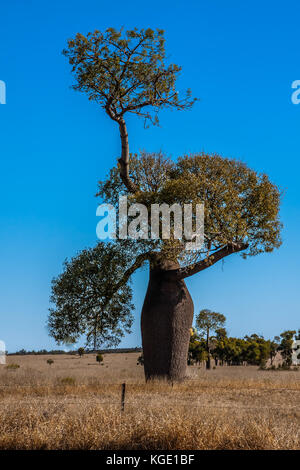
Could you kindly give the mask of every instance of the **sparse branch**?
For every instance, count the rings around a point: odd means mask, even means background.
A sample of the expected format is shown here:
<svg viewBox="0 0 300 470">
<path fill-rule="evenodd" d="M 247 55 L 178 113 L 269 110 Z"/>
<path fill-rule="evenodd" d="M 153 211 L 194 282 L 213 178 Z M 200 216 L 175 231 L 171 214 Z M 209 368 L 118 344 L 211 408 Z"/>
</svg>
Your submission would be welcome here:
<svg viewBox="0 0 300 470">
<path fill-rule="evenodd" d="M 114 293 L 118 291 L 122 285 L 126 284 L 129 279 L 134 272 L 139 268 L 141 267 L 144 262 L 150 259 L 152 251 L 148 251 L 137 256 L 134 263 L 131 266 L 131 267 L 126 270 L 122 278 L 114 287 L 110 293 L 111 297 Z"/>
</svg>

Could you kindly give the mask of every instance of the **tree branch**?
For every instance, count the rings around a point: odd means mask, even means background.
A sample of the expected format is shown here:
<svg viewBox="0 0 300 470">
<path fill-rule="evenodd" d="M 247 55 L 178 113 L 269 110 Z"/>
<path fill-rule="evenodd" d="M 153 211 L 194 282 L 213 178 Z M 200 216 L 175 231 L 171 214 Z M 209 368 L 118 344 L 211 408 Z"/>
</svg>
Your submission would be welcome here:
<svg viewBox="0 0 300 470">
<path fill-rule="evenodd" d="M 191 276 L 213 265 L 225 257 L 231 254 L 244 250 L 248 248 L 248 244 L 242 242 L 238 243 L 233 242 L 229 243 L 219 250 L 213 254 L 212 254 L 199 262 L 193 265 L 175 270 L 170 274 L 174 275 L 179 279 L 183 279 Z"/>
<path fill-rule="evenodd" d="M 119 290 L 121 286 L 125 284 L 129 279 L 132 274 L 140 267 L 141 267 L 144 262 L 149 259 L 151 255 L 151 251 L 148 251 L 150 252 L 143 253 L 137 256 L 137 257 L 135 261 L 130 268 L 127 269 L 124 274 L 121 280 L 114 287 L 110 293 L 110 298 Z"/>
<path fill-rule="evenodd" d="M 121 140 L 122 150 L 121 158 L 118 161 L 120 165 L 120 175 L 123 182 L 129 192 L 133 193 L 137 192 L 138 188 L 132 180 L 129 175 L 129 150 L 128 135 L 125 121 L 122 116 L 119 121 L 119 127 Z"/>
<path fill-rule="evenodd" d="M 120 165 L 120 176 L 124 184 L 129 192 L 133 193 L 137 192 L 138 188 L 136 184 L 132 180 L 129 175 L 129 149 L 128 134 L 126 124 L 124 119 L 121 115 L 121 117 L 114 112 L 113 111 L 110 105 L 109 99 L 105 109 L 110 118 L 115 121 L 119 124 L 119 128 L 121 141 L 121 157 L 118 161 Z"/>
</svg>

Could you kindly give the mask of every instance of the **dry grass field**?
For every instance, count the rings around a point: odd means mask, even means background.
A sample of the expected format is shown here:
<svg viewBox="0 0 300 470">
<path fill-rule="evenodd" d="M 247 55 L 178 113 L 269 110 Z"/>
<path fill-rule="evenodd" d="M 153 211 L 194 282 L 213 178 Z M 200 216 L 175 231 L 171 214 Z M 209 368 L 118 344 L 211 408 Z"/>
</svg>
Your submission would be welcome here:
<svg viewBox="0 0 300 470">
<path fill-rule="evenodd" d="M 0 365 L 0 449 L 141 449 L 160 450 L 185 449 L 300 449 L 300 371 L 261 371 L 256 367 L 220 367 L 210 371 L 194 366 L 189 368 L 189 380 L 180 384 L 157 382 L 145 384 L 142 367 L 136 364 L 139 353 L 105 354 L 103 366 L 96 363 L 95 355 L 75 356 L 8 356 L 7 364 L 17 363 L 20 367 L 16 370 Z M 126 382 L 126 400 L 124 413 L 120 408 L 122 382 Z M 50 366 L 46 362 L 50 357 L 55 362 Z"/>
</svg>

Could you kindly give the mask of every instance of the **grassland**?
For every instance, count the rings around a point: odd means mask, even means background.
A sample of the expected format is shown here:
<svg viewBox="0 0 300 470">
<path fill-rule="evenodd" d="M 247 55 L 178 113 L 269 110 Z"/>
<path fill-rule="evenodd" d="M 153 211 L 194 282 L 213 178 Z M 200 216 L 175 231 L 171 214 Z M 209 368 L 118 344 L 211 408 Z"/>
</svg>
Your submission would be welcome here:
<svg viewBox="0 0 300 470">
<path fill-rule="evenodd" d="M 189 368 L 189 380 L 180 384 L 157 382 L 145 384 L 142 367 L 137 365 L 138 353 L 104 355 L 104 365 L 96 364 L 95 355 L 75 356 L 8 356 L 7 365 L 17 363 L 20 367 L 14 370 L 0 365 L 0 449 L 149 449 L 154 450 L 191 449 L 300 449 L 300 371 L 261 371 L 256 367 L 220 367 L 210 371 L 194 366 Z M 124 413 L 120 410 L 121 386 L 126 381 L 126 402 Z M 46 364 L 47 358 L 55 362 L 51 365 Z"/>
</svg>

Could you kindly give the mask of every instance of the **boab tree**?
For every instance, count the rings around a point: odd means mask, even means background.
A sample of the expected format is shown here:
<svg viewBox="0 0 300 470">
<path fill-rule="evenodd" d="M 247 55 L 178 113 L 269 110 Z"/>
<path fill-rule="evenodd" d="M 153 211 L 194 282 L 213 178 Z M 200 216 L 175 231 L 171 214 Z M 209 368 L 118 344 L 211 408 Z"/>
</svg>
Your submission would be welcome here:
<svg viewBox="0 0 300 470">
<path fill-rule="evenodd" d="M 132 273 L 147 261 L 150 267 L 150 276 L 141 319 L 144 362 L 146 379 L 161 377 L 179 381 L 185 377 L 188 347 L 193 316 L 193 303 L 185 283 L 185 279 L 202 271 L 231 254 L 241 252 L 244 257 L 271 251 L 280 245 L 280 223 L 278 219 L 280 198 L 280 191 L 266 176 L 258 174 L 239 161 L 223 158 L 218 155 L 201 154 L 181 157 L 175 163 L 161 154 L 130 155 L 125 117 L 131 112 L 154 124 L 158 123 L 158 111 L 165 107 L 184 109 L 191 107 L 194 101 L 189 90 L 181 101 L 175 87 L 177 76 L 181 69 L 176 65 L 165 65 L 165 55 L 163 31 L 142 30 L 120 31 L 109 29 L 103 33 L 96 31 L 85 36 L 78 34 L 69 43 L 64 53 L 72 65 L 76 80 L 75 89 L 87 93 L 90 100 L 96 101 L 119 127 L 121 142 L 121 155 L 116 168 L 112 169 L 107 180 L 100 182 L 98 195 L 106 202 L 115 204 L 120 194 L 127 195 L 130 202 L 142 203 L 149 208 L 151 204 L 193 204 L 204 203 L 205 241 L 201 250 L 186 251 L 184 236 L 180 241 L 174 237 L 174 223 L 171 232 L 171 239 L 139 239 L 128 242 L 130 247 L 135 244 L 135 257 L 129 269 L 124 272 L 123 283 L 127 282 Z M 121 245 L 126 252 L 126 240 Z"/>
</svg>

